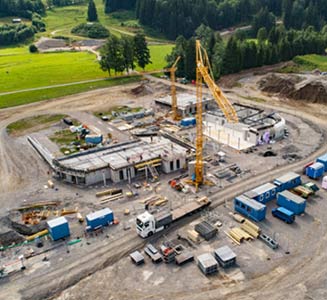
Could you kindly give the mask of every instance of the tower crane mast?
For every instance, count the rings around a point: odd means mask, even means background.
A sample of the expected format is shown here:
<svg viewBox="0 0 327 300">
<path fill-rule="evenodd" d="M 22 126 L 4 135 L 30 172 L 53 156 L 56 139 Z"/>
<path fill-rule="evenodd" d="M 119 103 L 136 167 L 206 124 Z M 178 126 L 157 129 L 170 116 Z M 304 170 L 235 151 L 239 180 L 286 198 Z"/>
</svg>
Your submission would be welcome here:
<svg viewBox="0 0 327 300">
<path fill-rule="evenodd" d="M 211 71 L 210 63 L 208 57 L 206 50 L 202 47 L 200 41 L 196 39 L 196 92 L 197 102 L 196 125 L 196 150 L 195 173 L 194 183 L 197 190 L 199 185 L 205 183 L 204 178 L 203 144 L 203 131 L 202 116 L 203 112 L 202 99 L 202 85 L 203 81 L 206 83 L 220 109 L 221 109 L 225 116 L 228 122 L 233 123 L 238 123 L 238 117 L 236 111 L 232 105 L 222 92 L 221 90 L 215 83 L 212 75 L 209 74 L 209 70 Z"/>
</svg>

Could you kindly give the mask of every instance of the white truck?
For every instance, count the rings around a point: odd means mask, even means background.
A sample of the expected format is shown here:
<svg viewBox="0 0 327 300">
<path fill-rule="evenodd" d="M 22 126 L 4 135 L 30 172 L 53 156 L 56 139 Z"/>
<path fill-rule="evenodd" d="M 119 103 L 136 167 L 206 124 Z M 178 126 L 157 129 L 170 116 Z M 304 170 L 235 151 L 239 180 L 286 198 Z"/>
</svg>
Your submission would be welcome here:
<svg viewBox="0 0 327 300">
<path fill-rule="evenodd" d="M 180 207 L 175 209 L 170 212 L 166 212 L 154 215 L 147 211 L 137 216 L 136 221 L 136 229 L 138 234 L 143 238 L 151 236 L 156 233 L 166 228 L 171 224 L 176 221 L 186 216 L 201 210 L 211 204 L 211 201 L 207 197 L 203 197 L 192 201 Z"/>
</svg>

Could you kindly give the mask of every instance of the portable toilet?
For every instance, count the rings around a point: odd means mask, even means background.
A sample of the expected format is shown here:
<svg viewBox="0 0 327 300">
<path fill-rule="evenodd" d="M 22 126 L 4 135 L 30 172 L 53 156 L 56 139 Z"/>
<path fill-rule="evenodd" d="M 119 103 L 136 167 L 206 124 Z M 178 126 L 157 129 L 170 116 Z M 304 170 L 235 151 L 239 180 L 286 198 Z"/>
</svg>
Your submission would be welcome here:
<svg viewBox="0 0 327 300">
<path fill-rule="evenodd" d="M 324 164 L 320 163 L 321 162 L 317 162 L 311 165 L 306 168 L 306 175 L 311 178 L 313 179 L 317 179 L 323 176 L 325 170 L 324 168 Z"/>
<path fill-rule="evenodd" d="M 66 218 L 62 216 L 62 217 L 57 218 L 49 221 L 47 223 L 48 229 L 51 237 L 54 241 L 70 236 L 70 231 L 68 222 Z"/>
<path fill-rule="evenodd" d="M 322 188 L 326 190 L 327 190 L 327 176 L 324 176 L 322 182 Z"/>
</svg>

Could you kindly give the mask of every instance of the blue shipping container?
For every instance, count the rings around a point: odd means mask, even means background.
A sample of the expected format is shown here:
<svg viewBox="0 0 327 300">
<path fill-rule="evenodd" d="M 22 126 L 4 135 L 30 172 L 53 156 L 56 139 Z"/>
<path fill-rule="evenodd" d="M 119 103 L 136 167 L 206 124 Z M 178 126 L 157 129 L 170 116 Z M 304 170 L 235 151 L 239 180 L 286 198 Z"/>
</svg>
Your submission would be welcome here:
<svg viewBox="0 0 327 300">
<path fill-rule="evenodd" d="M 266 205 L 260 203 L 243 195 L 239 196 L 234 199 L 234 210 L 244 215 L 245 216 L 250 218 L 255 221 L 260 221 L 264 219 L 265 219 L 266 213 Z"/>
<path fill-rule="evenodd" d="M 306 175 L 311 178 L 313 179 L 317 179 L 323 176 L 325 170 L 324 168 L 324 164 L 320 163 L 321 162 L 317 162 L 311 165 L 306 168 Z"/>
<path fill-rule="evenodd" d="M 86 135 L 85 138 L 85 142 L 89 144 L 100 144 L 102 142 L 103 138 L 103 136 L 101 135 Z"/>
<path fill-rule="evenodd" d="M 243 194 L 246 196 L 259 202 L 264 204 L 270 201 L 275 198 L 276 198 L 277 188 L 275 185 L 270 183 L 266 183 L 266 184 L 260 186 L 252 190 L 245 193 Z"/>
<path fill-rule="evenodd" d="M 47 222 L 48 229 L 51 237 L 54 241 L 70 236 L 70 231 L 68 222 L 65 217 L 61 217 L 54 219 Z"/>
<path fill-rule="evenodd" d="M 284 191 L 282 192 L 277 194 L 277 204 L 293 212 L 298 215 L 303 213 L 305 212 L 306 204 L 306 200 L 299 196 L 292 193 L 288 191 Z"/>
<path fill-rule="evenodd" d="M 191 118 L 185 118 L 181 120 L 181 126 L 187 127 L 188 126 L 194 126 L 196 123 L 196 119 L 193 117 L 189 117 Z"/>
<path fill-rule="evenodd" d="M 91 213 L 86 216 L 87 225 L 92 229 L 94 229 L 99 226 L 104 226 L 109 225 L 112 221 L 113 223 L 114 217 L 113 212 L 108 208 L 104 208 L 104 209 Z"/>
<path fill-rule="evenodd" d="M 301 178 L 302 177 L 298 174 L 293 172 L 290 172 L 280 177 L 275 179 L 273 183 L 277 186 L 277 192 L 281 192 L 286 190 L 291 189 L 301 184 L 302 183 Z"/>
<path fill-rule="evenodd" d="M 327 171 L 327 152 L 325 155 L 318 157 L 316 161 L 323 164 L 324 166 L 324 171 Z"/>
</svg>

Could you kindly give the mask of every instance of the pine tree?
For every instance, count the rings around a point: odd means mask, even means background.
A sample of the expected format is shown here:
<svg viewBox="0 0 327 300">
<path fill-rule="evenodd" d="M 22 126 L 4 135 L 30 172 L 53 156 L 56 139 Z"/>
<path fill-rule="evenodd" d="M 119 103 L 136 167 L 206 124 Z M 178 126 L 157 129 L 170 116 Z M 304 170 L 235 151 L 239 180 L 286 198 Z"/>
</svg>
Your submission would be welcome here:
<svg viewBox="0 0 327 300">
<path fill-rule="evenodd" d="M 142 68 L 144 70 L 146 65 L 152 63 L 150 59 L 150 52 L 147 46 L 147 41 L 146 43 L 145 35 L 142 33 L 137 33 L 134 37 L 134 50 L 135 56 L 138 66 Z"/>
<path fill-rule="evenodd" d="M 91 22 L 95 22 L 98 21 L 97 9 L 96 8 L 95 4 L 93 0 L 89 0 L 87 15 L 87 21 Z"/>
</svg>

